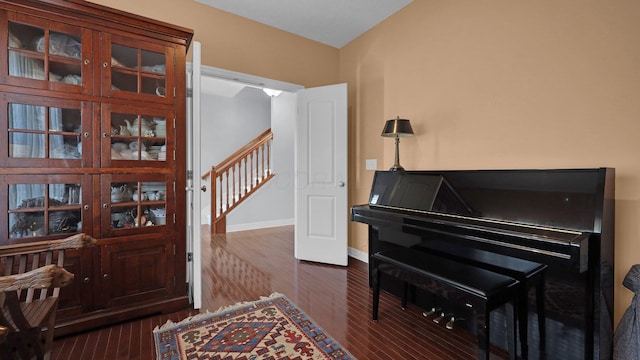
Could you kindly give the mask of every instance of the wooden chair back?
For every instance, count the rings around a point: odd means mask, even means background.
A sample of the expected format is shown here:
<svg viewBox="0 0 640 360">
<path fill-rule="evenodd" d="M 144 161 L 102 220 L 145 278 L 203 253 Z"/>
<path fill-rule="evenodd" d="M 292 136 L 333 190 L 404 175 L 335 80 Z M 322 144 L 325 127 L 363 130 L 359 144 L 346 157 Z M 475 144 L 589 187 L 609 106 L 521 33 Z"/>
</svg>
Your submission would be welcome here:
<svg viewBox="0 0 640 360">
<path fill-rule="evenodd" d="M 64 269 L 65 249 L 77 249 L 95 244 L 96 240 L 84 234 L 77 234 L 65 239 L 30 243 L 0 247 L 0 358 L 14 359 L 49 358 L 53 341 L 55 318 L 60 288 L 70 283 L 73 279 L 73 275 Z"/>
</svg>

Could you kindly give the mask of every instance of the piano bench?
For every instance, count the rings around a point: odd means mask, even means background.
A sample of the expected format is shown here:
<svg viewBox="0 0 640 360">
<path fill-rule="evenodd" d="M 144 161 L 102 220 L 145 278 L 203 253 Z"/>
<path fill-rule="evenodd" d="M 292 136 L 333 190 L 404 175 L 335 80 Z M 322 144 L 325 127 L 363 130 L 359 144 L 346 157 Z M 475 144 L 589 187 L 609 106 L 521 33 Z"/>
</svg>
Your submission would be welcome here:
<svg viewBox="0 0 640 360">
<path fill-rule="evenodd" d="M 520 332 L 521 354 L 523 359 L 528 359 L 528 293 L 531 288 L 535 286 L 539 341 L 539 349 L 541 354 L 545 353 L 546 326 L 545 321 L 545 298 L 544 281 L 547 265 L 527 260 L 473 248 L 456 246 L 451 244 L 446 244 L 446 251 L 440 251 L 436 248 L 430 248 L 425 251 L 434 251 L 437 255 L 446 257 L 501 274 L 512 277 L 521 283 L 518 290 L 516 307 L 518 324 Z"/>
<path fill-rule="evenodd" d="M 516 279 L 468 264 L 422 252 L 417 252 L 407 248 L 400 248 L 392 250 L 379 252 L 371 255 L 373 290 L 373 320 L 377 322 L 380 288 L 380 276 L 382 272 L 390 275 L 400 280 L 428 291 L 442 298 L 474 311 L 478 345 L 478 359 L 483 360 L 488 360 L 490 352 L 490 312 L 504 304 L 506 309 L 508 350 L 510 359 L 515 359 L 516 354 L 515 343 L 516 332 L 514 303 L 516 302 L 517 290 L 519 283 Z"/>
</svg>

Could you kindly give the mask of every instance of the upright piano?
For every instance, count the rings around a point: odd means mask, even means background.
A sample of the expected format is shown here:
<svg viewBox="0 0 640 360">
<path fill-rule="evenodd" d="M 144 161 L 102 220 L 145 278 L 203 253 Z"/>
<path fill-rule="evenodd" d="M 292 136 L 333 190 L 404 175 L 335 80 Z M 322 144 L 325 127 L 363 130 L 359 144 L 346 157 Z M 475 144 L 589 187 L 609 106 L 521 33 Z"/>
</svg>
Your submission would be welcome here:
<svg viewBox="0 0 640 360">
<path fill-rule="evenodd" d="M 610 359 L 612 355 L 613 320 L 614 202 L 614 168 L 590 168 L 586 169 L 521 170 L 379 171 L 375 173 L 368 204 L 351 207 L 351 221 L 368 224 L 369 254 L 398 247 L 406 247 L 416 251 L 456 252 L 468 247 L 547 264 L 545 283 L 546 359 Z M 535 306 L 529 306 L 530 359 L 535 357 L 536 329 Z M 413 301 L 426 308 L 430 308 L 428 296 L 420 297 L 418 289 Z M 500 343 L 500 326 L 494 326 L 495 342 Z M 383 282 L 389 286 L 388 291 L 394 292 L 393 279 Z"/>
</svg>

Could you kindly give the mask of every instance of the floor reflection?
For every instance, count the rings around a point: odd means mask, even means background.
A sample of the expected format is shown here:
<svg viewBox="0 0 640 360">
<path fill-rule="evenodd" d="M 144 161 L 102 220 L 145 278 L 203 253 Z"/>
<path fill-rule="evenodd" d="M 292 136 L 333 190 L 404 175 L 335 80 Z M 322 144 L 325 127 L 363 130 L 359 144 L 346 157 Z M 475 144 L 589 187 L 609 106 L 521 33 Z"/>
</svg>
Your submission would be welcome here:
<svg viewBox="0 0 640 360">
<path fill-rule="evenodd" d="M 259 296 L 267 293 L 270 289 L 270 277 L 247 262 L 217 246 L 212 254 L 213 276 L 212 282 L 214 287 L 218 291 L 219 295 L 231 298 L 250 296 Z M 240 295 L 238 291 L 242 292 Z"/>
</svg>

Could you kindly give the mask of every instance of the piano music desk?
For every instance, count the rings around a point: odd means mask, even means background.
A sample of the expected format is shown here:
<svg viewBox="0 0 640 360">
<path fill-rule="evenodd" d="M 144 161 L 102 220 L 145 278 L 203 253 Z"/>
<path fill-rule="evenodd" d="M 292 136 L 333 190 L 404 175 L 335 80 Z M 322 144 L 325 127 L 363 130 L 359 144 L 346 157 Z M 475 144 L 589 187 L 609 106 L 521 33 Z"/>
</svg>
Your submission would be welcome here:
<svg viewBox="0 0 640 360">
<path fill-rule="evenodd" d="M 514 324 L 515 313 L 514 306 L 516 299 L 519 281 L 510 277 L 471 265 L 458 262 L 454 260 L 437 256 L 422 252 L 416 252 L 406 247 L 392 250 L 379 252 L 371 255 L 373 274 L 373 320 L 377 322 L 380 287 L 380 273 L 384 272 L 405 282 L 426 290 L 442 298 L 473 310 L 475 314 L 478 344 L 478 360 L 489 360 L 490 335 L 489 316 L 491 311 L 503 305 L 506 307 L 507 331 L 507 338 L 509 358 L 514 360 L 516 356 L 515 342 L 516 332 Z"/>
</svg>

